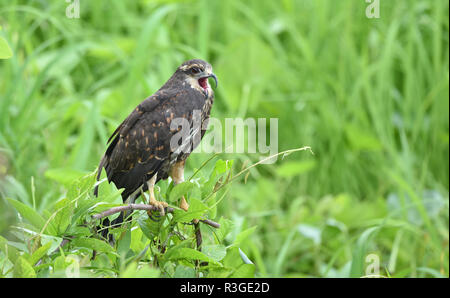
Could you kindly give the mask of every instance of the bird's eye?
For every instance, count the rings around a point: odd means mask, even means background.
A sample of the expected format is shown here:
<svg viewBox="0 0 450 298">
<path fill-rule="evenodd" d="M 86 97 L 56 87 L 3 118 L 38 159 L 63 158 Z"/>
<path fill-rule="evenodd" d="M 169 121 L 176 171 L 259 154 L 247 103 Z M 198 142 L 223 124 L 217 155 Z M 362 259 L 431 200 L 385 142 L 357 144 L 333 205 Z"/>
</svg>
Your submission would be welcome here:
<svg viewBox="0 0 450 298">
<path fill-rule="evenodd" d="M 197 74 L 201 72 L 200 68 L 196 67 L 193 67 L 191 70 L 191 71 L 193 74 Z"/>
</svg>

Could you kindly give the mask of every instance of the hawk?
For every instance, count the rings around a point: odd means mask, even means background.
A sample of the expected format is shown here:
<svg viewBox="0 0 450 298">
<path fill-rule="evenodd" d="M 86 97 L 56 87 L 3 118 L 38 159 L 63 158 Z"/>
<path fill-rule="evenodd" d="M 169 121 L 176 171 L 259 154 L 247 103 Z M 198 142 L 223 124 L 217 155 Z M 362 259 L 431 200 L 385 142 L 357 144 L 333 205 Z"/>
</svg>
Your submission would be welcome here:
<svg viewBox="0 0 450 298">
<path fill-rule="evenodd" d="M 157 182 L 170 176 L 175 186 L 184 181 L 184 171 L 185 161 L 199 143 L 191 140 L 202 138 L 205 132 L 214 98 L 214 93 L 207 79 L 213 78 L 217 88 L 218 82 L 210 64 L 200 59 L 193 59 L 185 62 L 179 66 L 167 82 L 155 93 L 140 103 L 131 113 L 117 128 L 108 140 L 109 145 L 98 167 L 97 182 L 104 167 L 109 183 L 113 182 L 118 189 L 124 189 L 121 195 L 124 202 L 128 201 L 132 203 L 145 191 L 149 192 L 149 204 L 159 209 L 162 216 L 165 212 L 166 202 L 157 201 L 154 194 L 154 187 Z M 175 136 L 179 136 L 181 131 L 180 119 L 189 124 L 189 128 L 180 141 L 174 141 Z M 183 196 L 180 202 L 180 208 L 187 211 L 189 206 L 186 200 Z M 115 225 L 122 223 L 125 215 L 122 213 L 110 224 Z M 98 184 L 94 190 L 94 194 L 98 196 Z M 104 225 L 109 225 L 109 220 L 105 218 Z"/>
</svg>

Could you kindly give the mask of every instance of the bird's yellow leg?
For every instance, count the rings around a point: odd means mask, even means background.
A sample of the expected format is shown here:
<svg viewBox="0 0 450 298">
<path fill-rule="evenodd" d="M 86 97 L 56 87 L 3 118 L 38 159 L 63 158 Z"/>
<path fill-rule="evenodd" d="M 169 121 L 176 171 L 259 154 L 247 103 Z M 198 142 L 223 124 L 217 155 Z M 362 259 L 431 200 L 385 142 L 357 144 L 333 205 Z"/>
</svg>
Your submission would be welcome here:
<svg viewBox="0 0 450 298">
<path fill-rule="evenodd" d="M 189 205 L 183 195 L 180 202 L 180 208 L 184 210 L 184 211 L 188 211 L 189 207 Z"/>
<path fill-rule="evenodd" d="M 171 169 L 169 174 L 172 178 L 174 185 L 184 182 L 184 171 L 185 161 L 179 161 L 174 164 Z M 184 196 L 183 195 L 180 201 L 180 208 L 184 210 L 184 211 L 188 211 L 189 205 L 186 200 Z"/>
<path fill-rule="evenodd" d="M 155 207 L 159 209 L 161 216 L 164 216 L 165 214 L 165 208 L 169 205 L 165 202 L 159 201 L 156 200 L 154 193 L 154 187 L 156 182 L 157 176 L 157 174 L 155 174 L 147 183 L 149 195 L 149 205 L 155 206 Z M 150 212 L 148 212 L 148 213 L 150 217 Z"/>
</svg>

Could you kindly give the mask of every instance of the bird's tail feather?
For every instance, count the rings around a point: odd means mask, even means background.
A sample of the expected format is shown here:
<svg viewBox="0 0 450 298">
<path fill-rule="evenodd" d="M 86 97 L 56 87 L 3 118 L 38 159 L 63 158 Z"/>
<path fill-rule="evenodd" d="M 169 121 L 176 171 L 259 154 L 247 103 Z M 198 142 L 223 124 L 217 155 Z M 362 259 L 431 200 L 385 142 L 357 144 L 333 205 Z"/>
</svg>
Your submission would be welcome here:
<svg viewBox="0 0 450 298">
<path fill-rule="evenodd" d="M 115 242 L 113 235 L 109 232 L 109 229 L 121 226 L 121 222 L 122 224 L 126 215 L 124 212 L 121 212 L 119 216 L 115 219 L 111 221 L 107 218 L 103 219 L 101 222 L 100 226 L 97 226 L 97 230 L 101 230 L 101 236 L 112 244 Z M 102 170 L 105 165 L 106 161 L 106 156 L 103 156 L 103 157 L 100 162 L 98 167 L 96 180 L 99 181 L 100 179 Z M 98 198 L 98 191 L 99 185 L 97 184 L 94 189 L 94 196 Z"/>
<path fill-rule="evenodd" d="M 101 223 L 101 225 L 96 228 L 99 229 L 103 228 L 101 231 L 101 236 L 105 239 L 112 244 L 114 244 L 115 240 L 113 235 L 110 233 L 109 229 L 111 228 L 115 228 L 120 227 L 124 220 L 126 216 L 125 212 L 121 212 L 119 216 L 115 219 L 111 221 L 107 218 L 103 219 Z M 131 215 L 130 218 L 128 219 L 131 219 Z"/>
<path fill-rule="evenodd" d="M 109 229 L 114 228 L 120 227 L 124 222 L 126 220 L 130 222 L 132 218 L 131 211 L 122 211 L 117 218 L 111 221 L 107 218 L 103 219 L 100 226 L 97 227 L 97 231 L 101 229 L 101 236 L 112 244 L 114 244 L 115 241 L 113 236 L 109 231 Z M 130 198 L 130 202 L 133 203 L 139 195 L 140 194 L 136 194 Z"/>
<path fill-rule="evenodd" d="M 107 157 L 103 156 L 100 162 L 98 167 L 96 180 L 99 181 L 100 179 L 103 167 L 105 166 L 106 158 Z M 97 184 L 94 189 L 94 196 L 97 197 L 98 197 L 98 191 L 99 185 Z"/>
</svg>

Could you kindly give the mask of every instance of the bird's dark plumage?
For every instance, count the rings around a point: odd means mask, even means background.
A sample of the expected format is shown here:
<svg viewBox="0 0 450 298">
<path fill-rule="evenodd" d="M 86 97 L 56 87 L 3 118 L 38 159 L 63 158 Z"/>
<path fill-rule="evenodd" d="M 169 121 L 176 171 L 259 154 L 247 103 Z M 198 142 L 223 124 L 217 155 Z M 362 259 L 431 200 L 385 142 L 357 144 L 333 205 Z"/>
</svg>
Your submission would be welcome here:
<svg viewBox="0 0 450 298">
<path fill-rule="evenodd" d="M 177 147 L 171 146 L 172 137 L 181 131 L 179 127 L 171 125 L 174 119 L 185 119 L 191 127 L 191 134 L 196 130 L 192 128 L 195 123 L 195 110 L 200 116 L 199 123 L 203 124 L 208 119 L 214 98 L 214 94 L 208 82 L 208 77 L 213 77 L 217 81 L 216 77 L 212 72 L 212 67 L 205 61 L 197 59 L 187 61 L 180 66 L 166 83 L 155 93 L 139 104 L 131 113 L 117 128 L 108 141 L 109 145 L 99 165 L 97 180 L 99 179 L 103 167 L 106 171 L 108 181 L 114 183 L 118 189 L 123 188 L 122 197 L 124 201 L 132 195 L 134 196 L 133 200 L 140 195 L 139 190 L 146 191 L 148 181 L 157 173 L 157 181 L 167 178 L 174 163 L 178 161 L 184 161 L 197 144 L 193 144 L 186 152 L 178 152 Z M 200 138 L 202 137 L 206 128 L 202 126 L 196 133 L 200 133 Z M 98 188 L 93 192 L 98 193 Z"/>
</svg>

